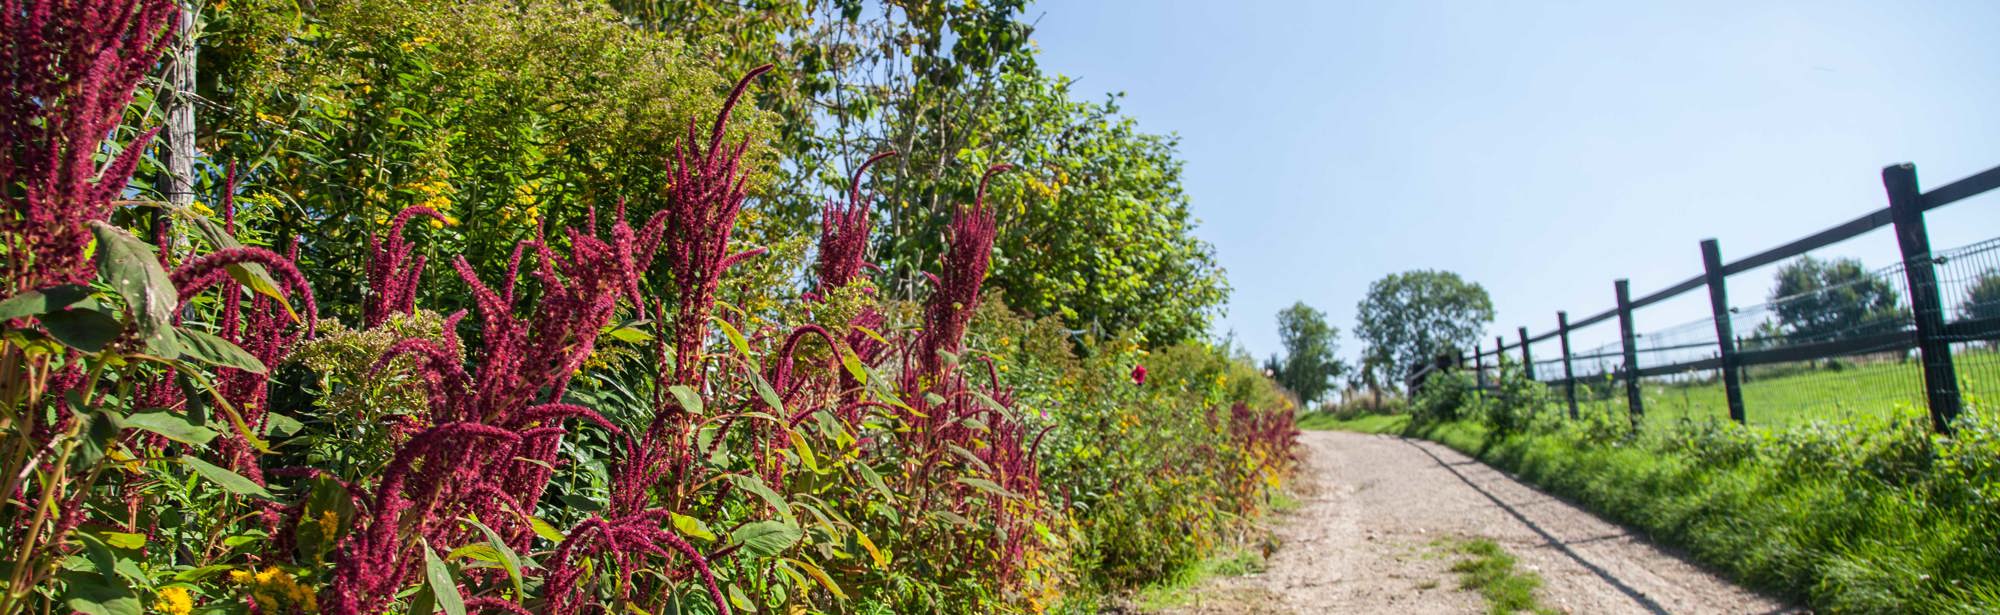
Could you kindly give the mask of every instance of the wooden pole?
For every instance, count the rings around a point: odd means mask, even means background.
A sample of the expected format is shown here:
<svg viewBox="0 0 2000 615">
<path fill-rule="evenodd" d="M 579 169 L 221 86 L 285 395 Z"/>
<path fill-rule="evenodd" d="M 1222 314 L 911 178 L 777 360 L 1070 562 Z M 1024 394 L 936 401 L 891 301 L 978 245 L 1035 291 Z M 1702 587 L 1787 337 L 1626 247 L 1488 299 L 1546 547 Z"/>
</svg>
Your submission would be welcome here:
<svg viewBox="0 0 2000 615">
<path fill-rule="evenodd" d="M 1731 419 L 1740 424 L 1746 423 L 1746 413 L 1741 386 L 1740 372 L 1726 287 L 1726 277 L 1717 239 L 1705 239 L 1700 244 L 1716 333 L 1719 357 L 1722 367 L 1728 410 Z"/>
<path fill-rule="evenodd" d="M 1889 197 L 1891 216 L 1902 257 L 1924 371 L 1927 398 L 1934 431 L 1947 434 L 1961 409 L 1960 393 L 1945 328 L 1944 315 L 1924 219 L 1922 198 L 1914 164 L 1904 163 L 1885 167 L 1882 172 L 1883 182 Z"/>
<path fill-rule="evenodd" d="M 1527 379 L 1534 380 L 1535 378 L 1532 355 L 1529 346 L 1527 327 L 1518 327 L 1518 338 L 1520 342 L 1520 352 L 1522 360 L 1523 372 Z"/>
<path fill-rule="evenodd" d="M 167 87 L 165 133 L 167 178 L 163 185 L 168 202 L 177 208 L 188 207 L 193 201 L 193 163 L 195 155 L 195 122 L 194 103 L 196 84 L 196 6 L 191 2 L 181 2 L 175 38 L 166 56 L 165 79 Z"/>
<path fill-rule="evenodd" d="M 1576 398 L 1575 381 L 1572 363 L 1568 321 L 1566 311 L 1558 311 L 1558 315 L 1559 334 L 1565 382 L 1565 394 L 1569 409 L 1569 415 L 1572 420 L 1579 418 L 1578 406 Z"/>
<path fill-rule="evenodd" d="M 1631 423 L 1635 431 L 1644 413 L 1639 384 L 1637 352 L 1633 327 L 1633 320 L 1629 289 L 1629 280 L 1619 279 L 1614 282 L 1621 336 L 1622 351 L 1624 363 L 1623 370 Z"/>
</svg>

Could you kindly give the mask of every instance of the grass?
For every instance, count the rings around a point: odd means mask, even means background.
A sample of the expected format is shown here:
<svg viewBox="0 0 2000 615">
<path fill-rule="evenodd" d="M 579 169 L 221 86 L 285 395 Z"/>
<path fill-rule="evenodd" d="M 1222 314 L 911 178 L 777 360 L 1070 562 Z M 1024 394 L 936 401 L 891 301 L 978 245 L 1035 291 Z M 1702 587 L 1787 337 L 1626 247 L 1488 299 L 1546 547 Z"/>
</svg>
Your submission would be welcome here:
<svg viewBox="0 0 2000 615">
<path fill-rule="evenodd" d="M 1556 612 L 1541 605 L 1533 593 L 1542 585 L 1542 580 L 1536 573 L 1518 571 L 1516 558 L 1495 542 L 1485 538 L 1458 541 L 1447 546 L 1462 558 L 1451 566 L 1451 570 L 1459 575 L 1460 588 L 1477 591 L 1487 602 L 1489 614 L 1508 615 L 1525 611 L 1538 614 L 1552 614 Z"/>
<path fill-rule="evenodd" d="M 1808 366 L 1801 364 L 1748 368 L 1743 390 L 1747 419 L 1751 424 L 1781 427 L 1803 425 L 1819 420 L 1853 417 L 1877 419 L 1920 417 L 1925 403 L 1921 365 L 1913 359 L 1905 361 L 1894 358 L 1864 358 Z M 1701 380 L 1677 382 L 1641 381 L 1641 392 L 1647 423 L 1728 420 L 1725 390 L 1717 376 Z M 1963 392 L 1976 396 L 2000 397 L 2000 352 L 1983 349 L 1959 349 L 1954 357 Z M 1578 388 L 1579 406 L 1623 414 L 1627 407 L 1622 383 L 1606 381 Z M 1551 393 L 1561 400 L 1562 388 L 1551 386 Z"/>
<path fill-rule="evenodd" d="M 1260 573 L 1266 569 L 1267 564 L 1263 555 L 1255 550 L 1240 546 L 1223 550 L 1182 570 L 1163 581 L 1141 588 L 1135 597 L 1141 609 L 1148 612 L 1187 606 L 1197 597 L 1196 588 L 1213 578 L 1243 576 Z"/>
<path fill-rule="evenodd" d="M 1413 426 L 1406 415 L 1315 420 L 1313 427 L 1409 435 L 1439 441 L 1684 551 L 1740 583 L 1796 599 L 1828 613 L 2000 613 L 2000 431 L 1987 410 L 1952 438 L 1931 438 L 1919 424 L 1858 420 L 1843 424 L 1816 423 L 1779 429 L 1743 428 L 1725 424 L 1648 425 L 1638 438 L 1610 437 L 1574 423 L 1496 438 L 1480 422 L 1462 421 Z M 1615 424 L 1618 417 L 1599 416 L 1596 425 Z"/>
</svg>

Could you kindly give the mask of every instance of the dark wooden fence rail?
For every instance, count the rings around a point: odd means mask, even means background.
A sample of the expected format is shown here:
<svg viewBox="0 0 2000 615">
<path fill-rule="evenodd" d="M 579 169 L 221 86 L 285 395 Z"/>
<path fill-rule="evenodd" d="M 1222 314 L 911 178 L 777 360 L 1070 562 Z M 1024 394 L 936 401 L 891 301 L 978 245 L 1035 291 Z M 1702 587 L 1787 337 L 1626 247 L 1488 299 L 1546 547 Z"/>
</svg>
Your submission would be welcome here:
<svg viewBox="0 0 2000 615">
<path fill-rule="evenodd" d="M 1926 400 L 1934 430 L 1947 433 L 1961 409 L 1957 375 L 1951 358 L 1951 340 L 2000 338 L 2000 318 L 1970 318 L 1946 323 L 1923 213 L 2000 187 L 2000 166 L 1925 192 L 1919 190 L 1915 165 L 1904 163 L 1883 168 L 1882 175 L 1889 206 L 1789 243 L 1730 262 L 1723 261 L 1718 241 L 1709 238 L 1700 243 L 1704 273 L 1635 299 L 1631 297 L 1627 280 L 1614 281 L 1616 307 L 1572 322 L 1566 312 L 1557 312 L 1557 329 L 1531 337 L 1526 327 L 1518 328 L 1518 342 L 1510 347 L 1504 337 L 1496 337 L 1493 350 L 1473 348 L 1459 366 L 1469 363 L 1478 371 L 1479 386 L 1486 387 L 1485 369 L 1489 356 L 1496 367 L 1504 353 L 1515 349 L 1523 369 L 1534 369 L 1530 345 L 1559 337 L 1563 354 L 1561 378 L 1545 378 L 1548 384 L 1563 386 L 1572 419 L 1577 413 L 1575 386 L 1596 376 L 1579 377 L 1570 363 L 1575 359 L 1620 358 L 1615 374 L 1623 383 L 1634 425 L 1644 413 L 1639 384 L 1641 378 L 1701 370 L 1721 370 L 1730 417 L 1740 423 L 1746 420 L 1740 372 L 1750 366 L 1841 357 L 1854 354 L 1917 349 L 1921 355 Z M 1859 236 L 1885 226 L 1893 226 L 1901 254 L 1905 288 L 1911 301 L 1910 327 L 1840 339 L 1755 350 L 1736 347 L 1728 303 L 1727 278 Z M 1640 368 L 1633 324 L 1634 311 L 1703 287 L 1708 291 L 1716 335 L 1716 342 L 1651 348 L 1645 352 L 1714 346 L 1715 357 Z M 1621 352 L 1573 356 L 1569 347 L 1569 332 L 1613 319 L 1619 320 Z"/>
</svg>

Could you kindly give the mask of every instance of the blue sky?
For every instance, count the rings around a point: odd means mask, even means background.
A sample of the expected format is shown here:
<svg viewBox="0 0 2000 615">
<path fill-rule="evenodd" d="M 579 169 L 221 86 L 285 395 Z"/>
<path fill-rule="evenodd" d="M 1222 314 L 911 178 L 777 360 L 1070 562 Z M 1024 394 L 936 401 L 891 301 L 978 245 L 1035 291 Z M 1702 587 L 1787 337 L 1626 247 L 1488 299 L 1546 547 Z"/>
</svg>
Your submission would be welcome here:
<svg viewBox="0 0 2000 615">
<path fill-rule="evenodd" d="M 1149 131 L 1179 134 L 1200 236 L 1213 243 L 1235 290 L 1218 332 L 1232 331 L 1259 358 L 1277 349 L 1274 313 L 1297 299 L 1324 310 L 1343 331 L 1342 354 L 1353 356 L 1353 311 L 1370 281 L 1393 272 L 1426 267 L 1456 271 L 1487 287 L 1497 307 L 1496 332 L 1551 329 L 1559 308 L 1580 317 L 1611 306 L 1613 278 L 1630 277 L 1636 297 L 1700 273 L 1699 239 L 1719 238 L 1725 259 L 1760 251 L 1885 206 L 1878 171 L 1888 163 L 1915 161 L 1925 187 L 1938 186 L 2000 163 L 2000 2 L 1584 3 L 1477 2 L 1069 1 L 1031 6 L 1044 68 L 1078 78 L 1083 93 L 1125 92 L 1124 108 Z M 1988 194 L 1930 214 L 1933 246 L 1946 249 L 2000 235 L 2000 195 Z M 1706 296 L 1692 293 L 1637 315 L 1641 331 L 1706 317 Z M 1894 237 L 1882 230 L 1827 250 L 1827 255 L 1860 257 L 1873 268 L 1895 261 Z M 1768 293 L 1770 271 L 1732 277 L 1734 304 L 1757 303 Z M 1580 346 L 1608 339 L 1616 330 L 1583 332 Z"/>
</svg>

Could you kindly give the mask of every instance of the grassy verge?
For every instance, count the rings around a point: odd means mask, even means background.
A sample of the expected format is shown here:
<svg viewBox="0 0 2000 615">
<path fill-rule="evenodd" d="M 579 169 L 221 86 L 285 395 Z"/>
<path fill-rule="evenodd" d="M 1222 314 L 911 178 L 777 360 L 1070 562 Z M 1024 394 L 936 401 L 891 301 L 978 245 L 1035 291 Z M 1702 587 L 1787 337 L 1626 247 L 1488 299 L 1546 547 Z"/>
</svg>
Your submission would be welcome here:
<svg viewBox="0 0 2000 615">
<path fill-rule="evenodd" d="M 1746 585 L 1802 600 L 1823 612 L 1892 613 L 2000 613 L 2000 449 L 2000 431 L 1977 423 L 1962 427 L 1956 438 L 1934 438 L 1910 422 L 1820 424 L 1777 430 L 1708 423 L 1648 427 L 1642 437 L 1612 437 L 1577 426 L 1543 426 L 1518 435 L 1498 436 L 1474 420 L 1411 425 L 1407 416 L 1372 416 L 1341 420 L 1322 418 L 1306 422 L 1316 428 L 1402 434 L 1441 442 L 1669 544 Z"/>
<path fill-rule="evenodd" d="M 1233 547 L 1183 568 L 1176 574 L 1160 582 L 1141 588 L 1133 597 L 1142 611 L 1151 612 L 1192 605 L 1200 585 L 1214 578 L 1242 576 L 1263 572 L 1266 568 L 1266 560 L 1260 552 L 1246 547 Z"/>
<path fill-rule="evenodd" d="M 1440 544 L 1461 557 L 1450 569 L 1459 575 L 1460 588 L 1479 592 L 1486 602 L 1492 615 L 1509 615 L 1525 611 L 1538 614 L 1552 614 L 1556 612 L 1541 605 L 1533 593 L 1542 586 L 1542 579 L 1536 573 L 1519 571 L 1515 557 L 1491 539 L 1479 538 Z"/>
</svg>

